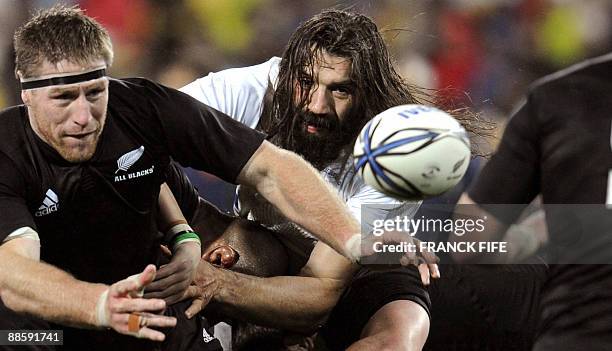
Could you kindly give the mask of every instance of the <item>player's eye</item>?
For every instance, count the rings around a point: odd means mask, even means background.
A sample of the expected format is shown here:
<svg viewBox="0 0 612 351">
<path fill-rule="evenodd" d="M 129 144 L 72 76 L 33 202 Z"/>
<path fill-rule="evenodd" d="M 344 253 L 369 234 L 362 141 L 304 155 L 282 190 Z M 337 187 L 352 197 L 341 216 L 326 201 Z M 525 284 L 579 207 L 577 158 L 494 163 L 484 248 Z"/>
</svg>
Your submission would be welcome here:
<svg viewBox="0 0 612 351">
<path fill-rule="evenodd" d="M 351 88 L 346 86 L 339 86 L 332 89 L 334 96 L 335 96 L 339 98 L 345 98 L 349 97 L 352 93 L 353 92 Z"/>
<path fill-rule="evenodd" d="M 104 91 L 104 89 L 100 88 L 96 88 L 98 89 L 93 89 L 89 91 L 88 90 L 87 97 L 91 99 L 92 98 L 96 98 L 100 96 Z"/>
<path fill-rule="evenodd" d="M 75 95 L 73 93 L 69 92 L 65 92 L 63 93 L 62 93 L 55 95 L 52 96 L 52 99 L 57 100 L 70 100 L 74 99 Z"/>
<path fill-rule="evenodd" d="M 299 79 L 299 83 L 302 89 L 309 89 L 313 86 L 314 82 L 313 82 L 312 78 L 308 77 L 302 77 Z"/>
</svg>

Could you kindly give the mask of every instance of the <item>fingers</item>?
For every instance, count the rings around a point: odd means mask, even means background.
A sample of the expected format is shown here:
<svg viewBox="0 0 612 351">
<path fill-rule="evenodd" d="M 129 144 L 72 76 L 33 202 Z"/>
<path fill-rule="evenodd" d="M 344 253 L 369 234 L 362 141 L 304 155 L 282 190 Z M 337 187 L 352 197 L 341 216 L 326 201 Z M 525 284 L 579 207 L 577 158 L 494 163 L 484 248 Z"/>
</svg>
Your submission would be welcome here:
<svg viewBox="0 0 612 351">
<path fill-rule="evenodd" d="M 173 293 L 174 292 L 166 292 L 169 290 L 175 289 L 177 285 L 181 285 L 183 289 L 190 283 L 190 274 L 175 274 L 160 280 L 157 280 L 147 286 L 145 298 L 154 297 L 161 298 Z"/>
<path fill-rule="evenodd" d="M 109 291 L 109 295 L 112 297 L 123 297 L 127 295 L 134 296 L 142 296 L 143 288 L 148 284 L 152 282 L 155 277 L 156 269 L 154 265 L 148 265 L 143 271 L 142 273 L 135 275 L 129 277 L 112 285 Z"/>
<path fill-rule="evenodd" d="M 112 285 L 110 289 L 109 294 L 114 297 L 120 297 L 126 296 L 130 293 L 135 293 L 137 296 L 141 289 L 138 279 L 134 276 L 130 276 L 132 277 L 127 278 Z"/>
<path fill-rule="evenodd" d="M 175 327 L 177 322 L 176 317 L 172 317 L 147 313 L 131 313 L 129 314 L 117 314 L 113 319 L 114 329 L 118 332 L 123 334 L 130 335 L 140 338 L 144 338 L 156 341 L 162 341 L 165 339 L 165 335 L 161 332 L 148 327 L 162 328 Z"/>
<path fill-rule="evenodd" d="M 109 289 L 102 303 L 108 322 L 108 326 L 120 333 L 162 342 L 166 338 L 163 333 L 148 327 L 172 327 L 176 325 L 176 318 L 156 314 L 164 309 L 166 305 L 166 301 L 159 299 L 145 299 L 141 298 L 144 286 L 151 283 L 155 279 L 156 273 L 156 269 L 154 265 L 149 265 L 139 274 L 131 276 L 112 285 Z"/>
<path fill-rule="evenodd" d="M 190 297 L 194 298 L 189 308 L 185 312 L 185 314 L 189 320 L 190 319 L 205 308 L 208 304 L 212 298 L 212 294 L 206 292 L 206 290 L 196 286 L 192 285 L 187 290 L 183 298 L 183 299 L 190 298 Z"/>
<path fill-rule="evenodd" d="M 197 298 L 192 301 L 192 303 L 189 308 L 185 311 L 185 314 L 188 319 L 190 319 L 202 310 L 205 306 L 204 300 L 201 298 Z"/>
<path fill-rule="evenodd" d="M 154 281 L 158 281 L 165 278 L 173 275 L 184 270 L 189 269 L 188 263 L 184 261 L 182 262 L 169 262 L 171 263 L 165 265 L 160 268 L 156 275 L 156 280 Z"/>
<path fill-rule="evenodd" d="M 192 280 L 191 272 L 180 272 L 160 280 L 156 280 L 148 286 L 146 290 L 147 292 L 143 297 L 150 298 L 158 298 L 166 300 L 167 304 L 171 304 L 180 300 Z"/>
<path fill-rule="evenodd" d="M 139 280 L 140 286 L 140 288 L 142 288 L 150 283 L 155 279 L 156 275 L 156 268 L 153 264 L 149 264 L 142 273 L 137 276 Z"/>
<path fill-rule="evenodd" d="M 145 327 L 142 327 L 135 336 L 139 338 L 147 339 L 160 342 L 165 340 L 165 336 L 162 332 Z"/>
<path fill-rule="evenodd" d="M 172 327 L 176 326 L 177 320 L 175 317 L 166 316 L 162 315 L 158 315 L 147 313 L 142 313 L 141 316 L 140 325 L 143 327 L 148 327 L 165 328 Z"/>
<path fill-rule="evenodd" d="M 167 305 L 171 305 L 179 301 L 183 298 L 185 289 L 182 287 L 173 287 L 173 288 L 158 292 L 147 293 L 145 297 L 148 298 L 163 299 Z"/>
<path fill-rule="evenodd" d="M 172 253 L 168 247 L 164 245 L 160 245 L 160 248 L 163 255 L 167 258 L 172 258 Z"/>
<path fill-rule="evenodd" d="M 166 301 L 159 299 L 149 299 L 133 298 L 129 299 L 123 298 L 125 299 L 118 299 L 109 301 L 109 305 L 111 312 L 117 313 L 136 312 L 144 312 L 151 311 L 155 312 L 164 310 L 166 306 Z"/>
<path fill-rule="evenodd" d="M 441 276 L 438 265 L 436 264 L 429 264 L 427 265 L 428 267 L 432 278 L 440 278 Z"/>
<path fill-rule="evenodd" d="M 430 283 L 430 273 L 428 265 L 424 264 L 420 264 L 419 266 L 418 264 L 418 269 L 423 285 L 428 286 Z"/>
<path fill-rule="evenodd" d="M 439 262 L 439 258 L 434 253 L 427 251 L 421 251 L 421 256 L 426 264 L 435 264 Z"/>
<path fill-rule="evenodd" d="M 160 298 L 165 300 L 169 304 L 175 303 L 181 299 L 185 290 L 189 285 L 195 272 L 189 261 L 185 260 L 179 262 L 173 262 L 160 268 L 156 276 L 156 280 L 149 284 L 146 288 L 144 297 L 149 298 Z"/>
</svg>

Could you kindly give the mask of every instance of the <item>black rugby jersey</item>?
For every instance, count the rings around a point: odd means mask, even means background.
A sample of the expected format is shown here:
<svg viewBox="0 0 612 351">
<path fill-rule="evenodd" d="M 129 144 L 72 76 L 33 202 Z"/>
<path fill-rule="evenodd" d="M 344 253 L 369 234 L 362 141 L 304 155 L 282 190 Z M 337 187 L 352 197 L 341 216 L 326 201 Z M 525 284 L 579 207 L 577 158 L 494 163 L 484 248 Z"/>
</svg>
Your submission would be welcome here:
<svg viewBox="0 0 612 351">
<path fill-rule="evenodd" d="M 40 234 L 43 259 L 70 272 L 80 279 L 97 282 L 112 283 L 142 269 L 146 264 L 155 262 L 160 241 L 155 222 L 159 186 L 165 179 L 165 173 L 171 157 L 182 164 L 213 173 L 227 181 L 234 182 L 241 169 L 261 143 L 264 136 L 180 92 L 143 79 L 111 80 L 109 86 L 109 103 L 106 123 L 96 151 L 90 161 L 74 164 L 64 161 L 55 150 L 40 139 L 30 127 L 25 106 L 19 106 L 7 109 L 0 116 L 0 236 L 0 240 L 19 227 L 28 226 L 35 228 Z"/>
<path fill-rule="evenodd" d="M 542 79 L 532 86 L 526 100 L 510 120 L 497 151 L 483 169 L 474 186 L 469 192 L 471 198 L 478 204 L 528 204 L 539 193 L 546 206 L 552 242 L 568 239 L 565 232 L 572 219 L 579 220 L 580 225 L 595 229 L 584 222 L 596 218 L 605 221 L 612 215 L 604 207 L 612 182 L 612 92 L 612 55 L 606 55 L 569 68 Z M 515 211 L 500 211 L 495 217 L 508 224 L 515 220 L 521 212 Z"/>
<path fill-rule="evenodd" d="M 540 328 L 542 332 L 535 349 L 548 350 L 583 348 L 588 340 L 589 349 L 610 349 L 612 345 L 612 303 L 612 265 L 557 264 L 553 263 L 612 263 L 612 211 L 604 205 L 612 200 L 612 53 L 579 64 L 539 80 L 532 86 L 525 101 L 509 122 L 497 152 L 483 169 L 469 195 L 478 204 L 525 204 L 541 193 L 545 208 L 550 238 L 547 250 L 552 264 L 541 302 Z M 520 211 L 495 211 L 496 207 L 486 207 L 500 220 L 509 224 L 519 216 Z"/>
<path fill-rule="evenodd" d="M 212 173 L 229 182 L 234 182 L 242 168 L 264 140 L 264 136 L 217 111 L 176 90 L 165 87 L 144 79 L 110 80 L 107 119 L 95 153 L 88 162 L 69 163 L 34 133 L 29 123 L 26 106 L 15 106 L 0 112 L 0 241 L 19 227 L 30 226 L 38 232 L 41 240 L 41 258 L 82 280 L 110 284 L 139 272 L 148 264 L 158 262 L 161 238 L 156 227 L 157 204 L 160 184 L 166 180 L 172 158 L 183 165 Z M 95 332 L 82 330 L 78 332 L 96 338 L 101 348 L 119 340 L 126 345 L 144 341 L 111 333 L 102 333 L 98 339 Z"/>
</svg>

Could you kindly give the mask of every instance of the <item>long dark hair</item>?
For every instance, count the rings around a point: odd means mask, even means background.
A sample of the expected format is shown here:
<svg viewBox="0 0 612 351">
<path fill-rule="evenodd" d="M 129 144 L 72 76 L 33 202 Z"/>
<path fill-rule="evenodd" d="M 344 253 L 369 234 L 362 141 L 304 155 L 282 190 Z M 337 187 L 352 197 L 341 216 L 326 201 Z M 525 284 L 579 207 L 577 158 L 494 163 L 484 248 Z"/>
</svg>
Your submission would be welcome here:
<svg viewBox="0 0 612 351">
<path fill-rule="evenodd" d="M 307 102 L 309 89 L 300 89 L 300 97 L 296 97 L 296 84 L 307 75 L 313 83 L 317 81 L 309 67 L 314 67 L 317 59 L 324 52 L 331 55 L 349 59 L 352 61 L 350 77 L 355 87 L 353 94 L 355 103 L 350 114 L 351 139 L 339 153 L 343 166 L 350 154 L 349 150 L 362 127 L 377 114 L 391 107 L 404 104 L 434 104 L 432 92 L 409 84 L 395 71 L 393 63 L 385 43 L 375 23 L 368 17 L 362 14 L 333 9 L 323 11 L 300 25 L 292 35 L 284 51 L 280 65 L 277 85 L 272 94 L 271 105 L 265 108 L 261 128 L 275 144 L 291 151 L 296 151 L 297 147 L 294 134 L 296 120 L 295 116 L 301 111 Z M 474 116 L 467 110 L 450 112 L 470 131 L 474 129 Z"/>
</svg>

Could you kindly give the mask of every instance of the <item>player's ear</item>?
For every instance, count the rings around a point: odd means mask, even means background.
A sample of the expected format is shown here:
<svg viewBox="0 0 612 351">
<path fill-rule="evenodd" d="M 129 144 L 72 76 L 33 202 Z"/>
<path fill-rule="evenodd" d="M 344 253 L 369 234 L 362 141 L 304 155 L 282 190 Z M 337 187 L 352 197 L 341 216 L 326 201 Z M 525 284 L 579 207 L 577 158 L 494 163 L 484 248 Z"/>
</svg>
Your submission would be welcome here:
<svg viewBox="0 0 612 351">
<path fill-rule="evenodd" d="M 30 106 L 31 96 L 31 92 L 28 90 L 22 90 L 21 93 L 21 98 L 23 102 L 26 106 Z"/>
<path fill-rule="evenodd" d="M 235 265 L 238 260 L 240 256 L 231 246 L 227 245 L 223 245 L 214 249 L 207 255 L 203 258 L 210 263 L 217 266 L 228 269 Z"/>
<path fill-rule="evenodd" d="M 22 90 L 21 93 L 21 98 L 23 102 L 26 106 L 30 106 L 31 97 L 31 93 L 27 90 Z M 20 70 L 16 70 L 15 73 L 16 77 L 21 81 L 23 74 Z"/>
</svg>

